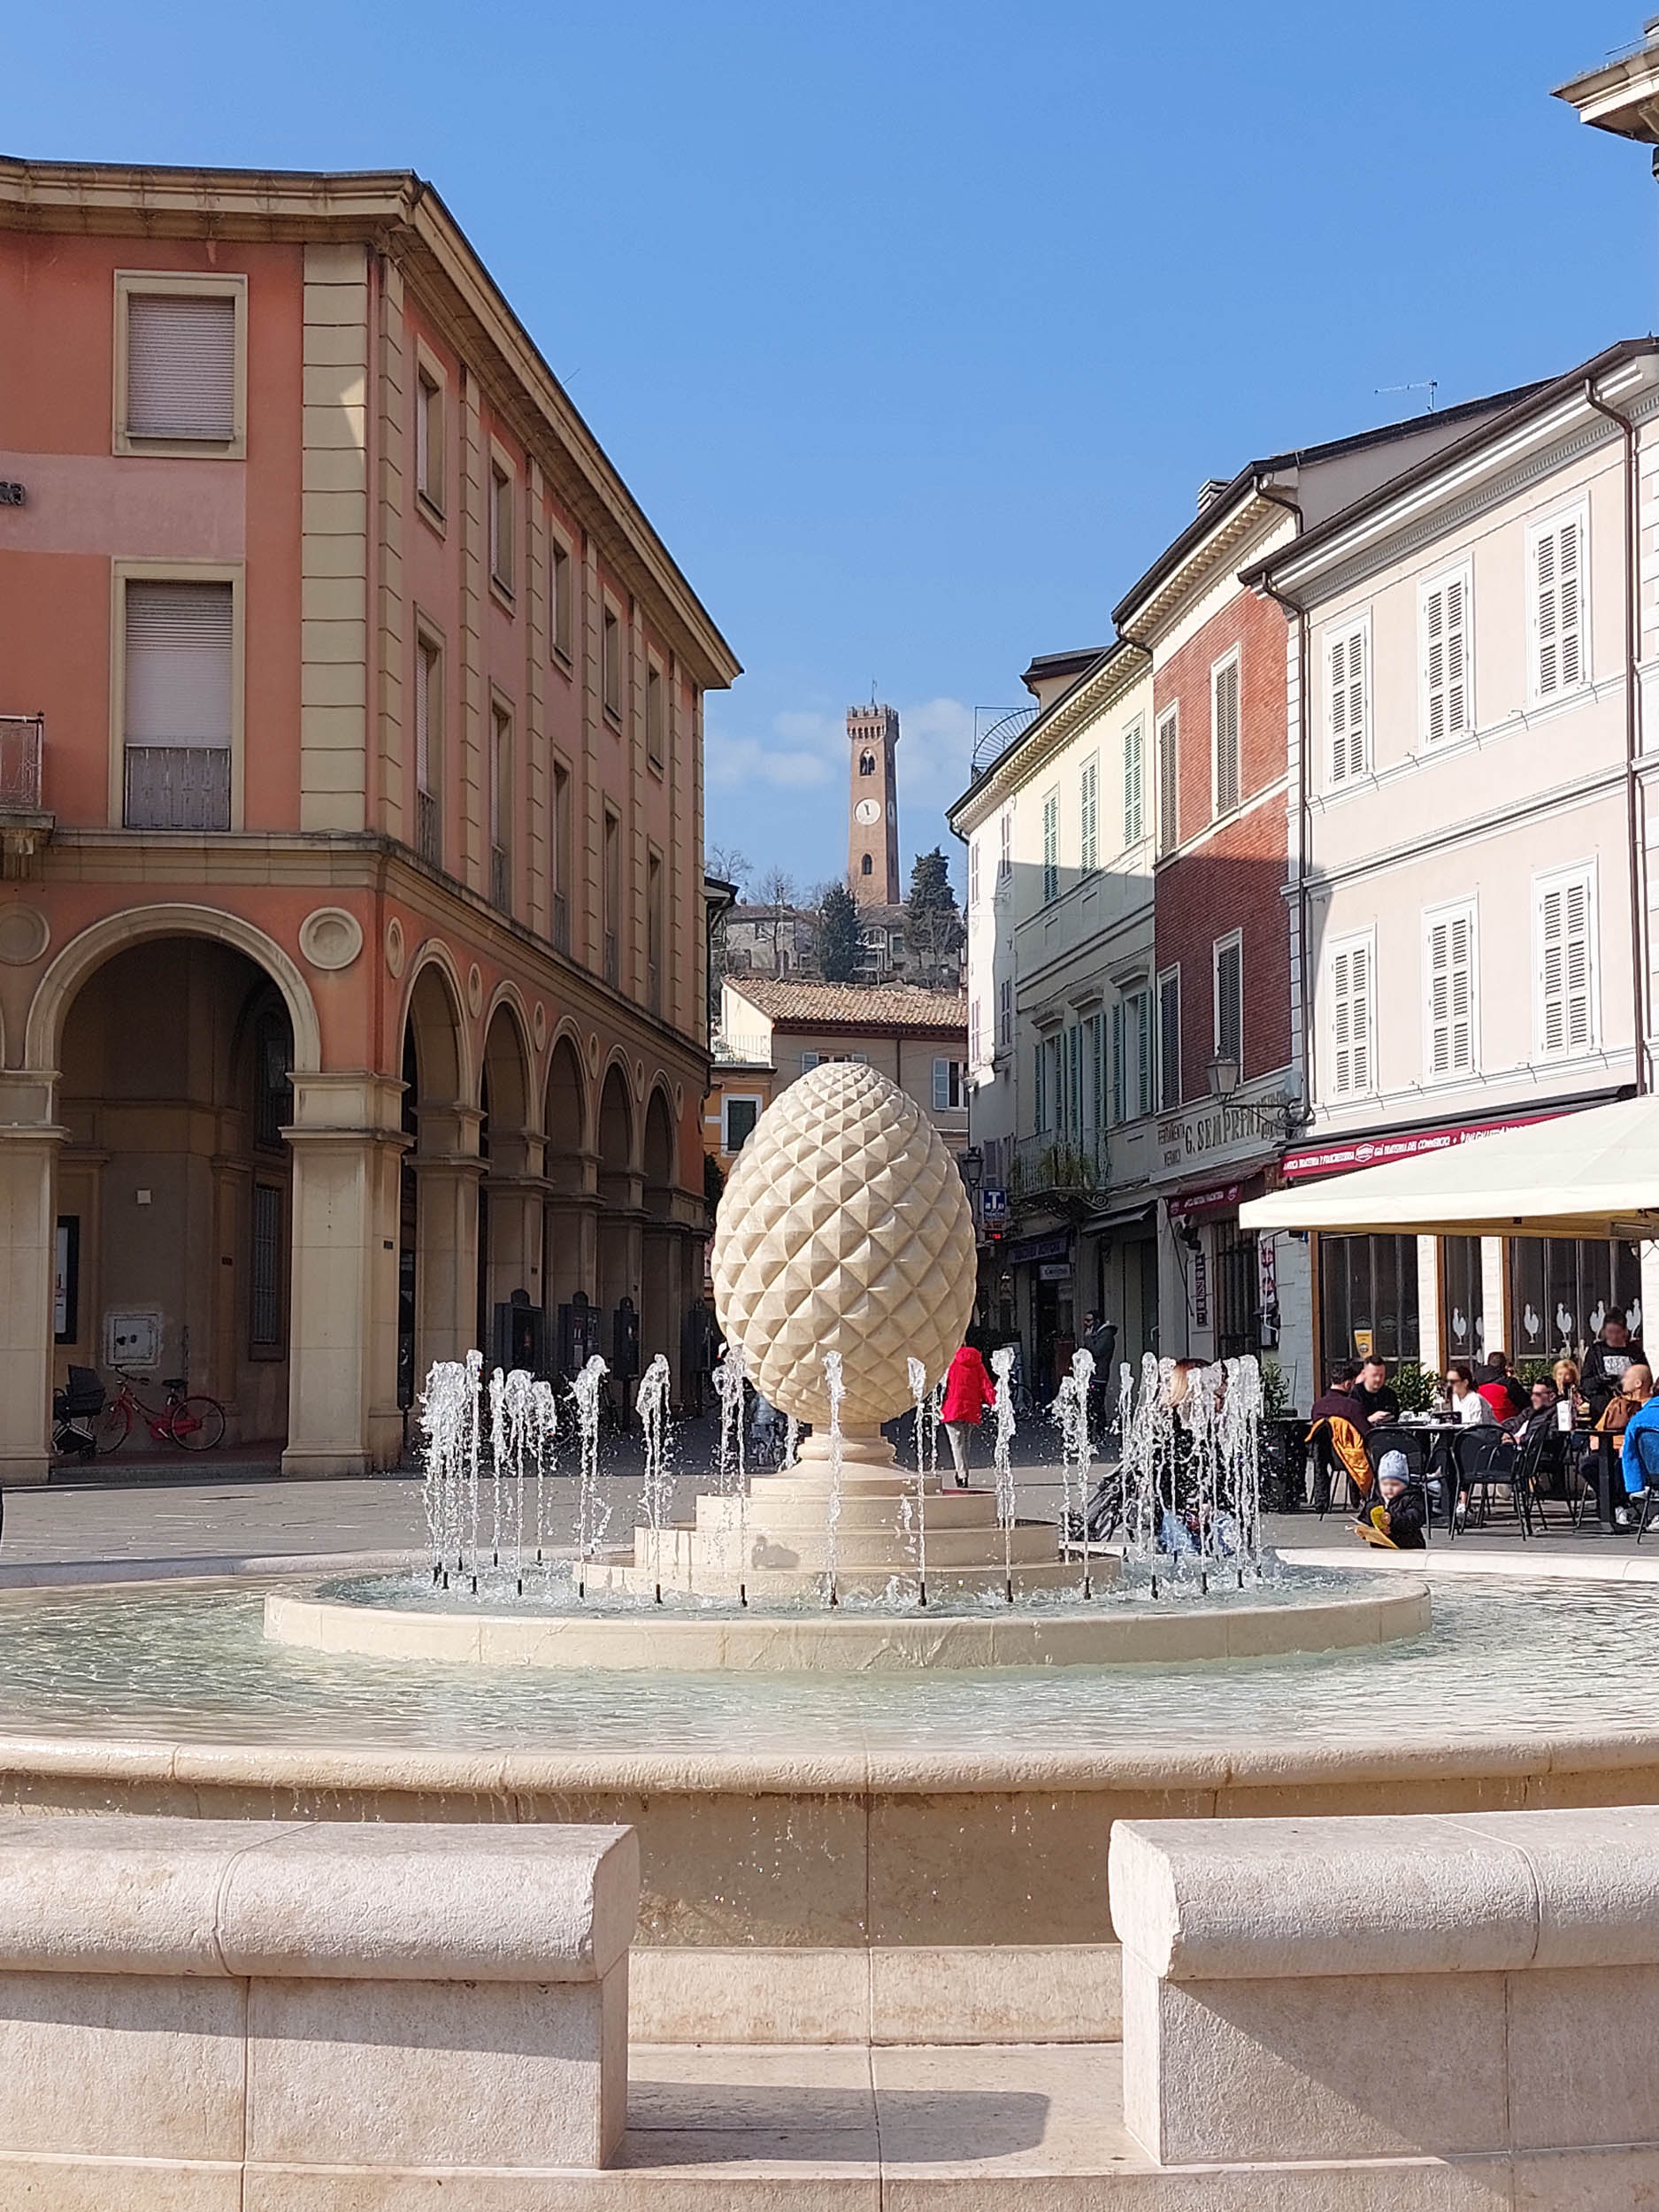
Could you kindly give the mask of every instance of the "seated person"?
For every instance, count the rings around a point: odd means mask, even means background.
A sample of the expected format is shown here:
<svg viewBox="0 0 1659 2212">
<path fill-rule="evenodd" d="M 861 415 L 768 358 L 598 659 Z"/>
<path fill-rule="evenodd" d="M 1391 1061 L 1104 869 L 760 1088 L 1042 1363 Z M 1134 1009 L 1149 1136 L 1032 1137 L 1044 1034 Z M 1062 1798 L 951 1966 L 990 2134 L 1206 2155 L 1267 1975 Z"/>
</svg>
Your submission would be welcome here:
<svg viewBox="0 0 1659 2212">
<path fill-rule="evenodd" d="M 1372 1356 L 1366 1359 L 1360 1366 L 1357 1378 L 1351 1388 L 1351 1394 L 1359 1406 L 1364 1427 L 1397 1423 L 1400 1417 L 1400 1403 L 1396 1394 L 1387 1382 L 1386 1363 L 1379 1357 Z"/>
<path fill-rule="evenodd" d="M 1640 1346 L 1633 1340 L 1623 1310 L 1614 1307 L 1607 1310 L 1600 1333 L 1586 1349 L 1582 1370 L 1582 1392 L 1588 1403 L 1592 1422 L 1598 1422 L 1611 1400 L 1620 1393 L 1627 1369 L 1645 1359 Z"/>
<path fill-rule="evenodd" d="M 1448 1363 L 1445 1378 L 1448 1415 L 1463 1426 L 1492 1425 L 1497 1417 L 1492 1405 L 1483 1392 L 1475 1389 L 1471 1364 L 1461 1359 Z"/>
<path fill-rule="evenodd" d="M 1633 1518 L 1630 1501 L 1647 1486 L 1640 1458 L 1624 1447 L 1632 1425 L 1640 1419 L 1643 1429 L 1652 1426 L 1659 1415 L 1649 1412 L 1655 1402 L 1652 1371 L 1640 1361 L 1632 1361 L 1624 1369 L 1618 1391 L 1609 1398 L 1594 1428 L 1592 1448 L 1611 1455 L 1608 1484 L 1614 1526 L 1622 1530 L 1632 1526 Z"/>
<path fill-rule="evenodd" d="M 1659 1399 L 1652 1395 L 1649 1376 L 1649 1394 L 1630 1416 L 1624 1428 L 1620 1467 L 1626 1501 L 1622 1517 L 1616 1509 L 1615 1525 L 1630 1526 L 1632 1505 L 1640 1503 L 1647 1489 L 1659 1488 Z M 1644 1368 L 1634 1366 L 1627 1370 L 1624 1380 L 1627 1391 L 1633 1375 L 1647 1374 Z"/>
<path fill-rule="evenodd" d="M 1378 1474 L 1379 1502 L 1362 1509 L 1356 1527 L 1363 1540 L 1378 1548 L 1408 1550 L 1426 1549 L 1427 1501 L 1421 1488 L 1412 1484 L 1405 1454 L 1392 1450 L 1382 1455 Z"/>
<path fill-rule="evenodd" d="M 1356 1427 L 1364 1426 L 1363 1411 L 1356 1394 L 1355 1386 L 1361 1371 L 1356 1363 L 1350 1361 L 1339 1361 L 1331 1367 L 1328 1390 L 1314 1402 L 1310 1414 L 1310 1426 L 1329 1418 L 1344 1418 Z"/>
<path fill-rule="evenodd" d="M 1357 1363 L 1345 1360 L 1332 1368 L 1330 1386 L 1311 1408 L 1306 1441 L 1315 1448 L 1314 1505 L 1320 1513 L 1329 1509 L 1333 1463 L 1340 1466 L 1362 1497 L 1371 1494 L 1374 1478 L 1363 1448 L 1364 1417 L 1353 1391 L 1358 1374 Z"/>
<path fill-rule="evenodd" d="M 1531 1386 L 1529 1402 L 1523 1410 L 1511 1414 L 1500 1424 L 1503 1429 L 1523 1449 L 1540 1430 L 1547 1427 L 1553 1432 L 1556 1427 L 1557 1392 L 1552 1381 L 1540 1378 Z"/>
<path fill-rule="evenodd" d="M 1502 1348 L 1488 1353 L 1486 1375 L 1479 1386 L 1480 1394 L 1491 1407 L 1494 1417 L 1502 1425 L 1511 1417 L 1529 1410 L 1526 1391 L 1510 1371 L 1507 1355 Z"/>
</svg>

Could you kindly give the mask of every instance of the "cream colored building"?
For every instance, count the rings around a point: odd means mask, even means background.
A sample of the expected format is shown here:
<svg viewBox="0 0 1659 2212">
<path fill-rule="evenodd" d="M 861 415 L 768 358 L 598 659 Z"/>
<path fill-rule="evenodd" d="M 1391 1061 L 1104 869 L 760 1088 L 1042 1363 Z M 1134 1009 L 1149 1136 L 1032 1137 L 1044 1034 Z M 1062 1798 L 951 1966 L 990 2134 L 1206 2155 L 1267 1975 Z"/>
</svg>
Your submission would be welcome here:
<svg viewBox="0 0 1659 2212">
<path fill-rule="evenodd" d="M 1018 1334 L 1040 1369 L 1069 1354 L 1088 1310 L 1118 1324 L 1119 1352 L 1130 1359 L 1157 1345 L 1157 1271 L 1150 1187 L 1157 1101 L 1151 1059 L 1154 941 L 1150 657 L 1122 641 L 1107 649 L 1042 657 L 1025 672 L 1038 710 L 952 810 L 950 822 L 968 849 L 969 1055 L 974 1141 L 981 1152 L 981 1313 L 997 1331 Z"/>
<path fill-rule="evenodd" d="M 1292 1183 L 1444 1144 L 1522 1117 L 1564 1113 L 1652 1082 L 1651 842 L 1645 795 L 1659 750 L 1652 692 L 1659 666 L 1659 559 L 1653 523 L 1659 495 L 1659 343 L 1621 344 L 1546 386 L 1264 562 L 1252 579 L 1293 613 L 1310 681 L 1289 732 L 1292 774 L 1305 828 L 1305 872 L 1294 885 L 1309 950 L 1308 1076 L 1311 1120 L 1283 1166 Z M 1317 1255 L 1322 1363 L 1366 1346 L 1429 1364 L 1502 1345 L 1514 1356 L 1543 1357 L 1594 1335 L 1600 1313 L 1642 1294 L 1637 1248 L 1525 1240 L 1325 1239 Z"/>
<path fill-rule="evenodd" d="M 762 1107 L 810 1070 L 828 1060 L 864 1062 L 895 1083 L 928 1112 L 952 1152 L 962 1152 L 968 1141 L 966 1002 L 958 995 L 903 985 L 869 986 L 743 977 L 727 978 L 723 987 L 721 1025 L 715 1049 L 727 1154 L 736 1152 L 726 1099 L 751 1098 Z M 743 1087 L 739 1071 L 744 1066 L 769 1071 L 770 1080 Z"/>
</svg>

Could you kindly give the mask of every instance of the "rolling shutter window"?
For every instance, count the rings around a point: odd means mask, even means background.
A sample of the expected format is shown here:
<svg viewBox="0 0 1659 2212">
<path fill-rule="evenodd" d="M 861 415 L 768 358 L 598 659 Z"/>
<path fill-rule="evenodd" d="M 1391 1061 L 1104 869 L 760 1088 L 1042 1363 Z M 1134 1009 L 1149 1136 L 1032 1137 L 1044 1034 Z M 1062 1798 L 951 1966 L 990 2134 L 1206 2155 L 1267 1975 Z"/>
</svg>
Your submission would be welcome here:
<svg viewBox="0 0 1659 2212">
<path fill-rule="evenodd" d="M 1234 659 L 1215 673 L 1212 702 L 1215 764 L 1215 809 L 1217 815 L 1230 811 L 1240 803 L 1240 667 Z"/>
<path fill-rule="evenodd" d="M 232 737 L 233 599 L 229 583 L 128 582 L 126 601 L 125 735 L 127 745 L 178 749 L 229 749 Z"/>
<path fill-rule="evenodd" d="M 1358 626 L 1333 640 L 1327 649 L 1328 671 L 1327 705 L 1330 747 L 1330 780 L 1334 787 L 1364 772 L 1368 764 L 1368 714 L 1365 626 Z"/>
<path fill-rule="evenodd" d="M 1563 518 L 1535 537 L 1532 543 L 1534 693 L 1540 703 L 1578 687 L 1584 679 L 1583 598 L 1583 518 L 1577 515 Z"/>
<path fill-rule="evenodd" d="M 432 699 L 435 652 L 422 641 L 416 645 L 415 670 L 416 780 L 418 790 L 429 794 L 432 788 Z"/>
<path fill-rule="evenodd" d="M 131 436 L 229 442 L 235 434 L 234 409 L 235 302 L 231 299 L 134 295 L 128 298 L 127 429 Z"/>
<path fill-rule="evenodd" d="M 1333 1088 L 1339 1097 L 1367 1094 L 1371 1087 L 1371 945 L 1366 940 L 1336 949 L 1332 954 L 1332 993 L 1333 1033 Z"/>
<path fill-rule="evenodd" d="M 1594 1043 L 1591 882 L 1588 872 L 1550 879 L 1538 886 L 1536 922 L 1539 950 L 1538 1044 L 1541 1055 L 1565 1055 L 1589 1050 Z"/>
<path fill-rule="evenodd" d="M 1430 745 L 1468 734 L 1471 725 L 1468 677 L 1468 580 L 1464 574 L 1446 578 L 1427 591 L 1424 599 L 1425 739 Z"/>
<path fill-rule="evenodd" d="M 1473 909 L 1463 909 L 1434 917 L 1428 925 L 1429 1074 L 1436 1079 L 1472 1071 L 1475 1064 L 1473 937 Z"/>
</svg>

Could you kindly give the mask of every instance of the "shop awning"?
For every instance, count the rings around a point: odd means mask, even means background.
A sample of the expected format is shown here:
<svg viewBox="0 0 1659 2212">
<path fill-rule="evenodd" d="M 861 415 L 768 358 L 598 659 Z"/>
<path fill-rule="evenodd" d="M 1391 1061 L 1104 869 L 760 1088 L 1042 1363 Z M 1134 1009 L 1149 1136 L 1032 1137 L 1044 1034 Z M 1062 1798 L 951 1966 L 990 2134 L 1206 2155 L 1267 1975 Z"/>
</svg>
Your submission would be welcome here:
<svg viewBox="0 0 1659 2212">
<path fill-rule="evenodd" d="M 1283 1190 L 1242 1206 L 1239 1219 L 1245 1229 L 1647 1239 L 1659 1237 L 1659 1097 L 1624 1100 L 1472 1138 L 1409 1158 L 1332 1177 L 1306 1188 Z"/>
</svg>

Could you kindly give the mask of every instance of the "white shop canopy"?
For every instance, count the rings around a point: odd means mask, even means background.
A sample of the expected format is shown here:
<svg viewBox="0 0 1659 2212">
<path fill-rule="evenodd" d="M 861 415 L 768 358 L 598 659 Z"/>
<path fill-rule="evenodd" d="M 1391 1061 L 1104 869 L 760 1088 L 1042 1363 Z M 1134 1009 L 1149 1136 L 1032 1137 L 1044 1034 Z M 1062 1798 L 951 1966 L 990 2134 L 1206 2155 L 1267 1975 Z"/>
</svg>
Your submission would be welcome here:
<svg viewBox="0 0 1659 2212">
<path fill-rule="evenodd" d="M 1659 1097 L 1647 1096 L 1562 1114 L 1486 1134 L 1448 1135 L 1436 1148 L 1274 1193 L 1240 1208 L 1241 1228 L 1276 1231 L 1659 1239 Z"/>
</svg>

